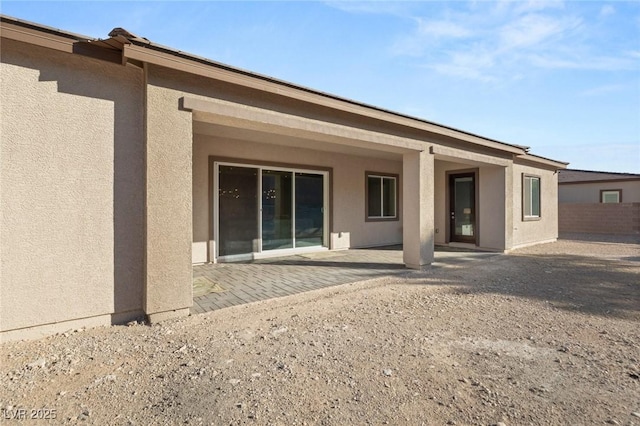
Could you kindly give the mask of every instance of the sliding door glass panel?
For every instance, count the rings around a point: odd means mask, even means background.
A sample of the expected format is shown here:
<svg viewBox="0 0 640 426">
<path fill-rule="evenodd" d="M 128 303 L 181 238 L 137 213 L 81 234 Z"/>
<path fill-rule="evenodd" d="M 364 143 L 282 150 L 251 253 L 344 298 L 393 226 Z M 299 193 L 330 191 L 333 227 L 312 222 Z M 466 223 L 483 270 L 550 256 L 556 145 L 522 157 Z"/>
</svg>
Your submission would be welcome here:
<svg viewBox="0 0 640 426">
<path fill-rule="evenodd" d="M 319 174 L 296 173 L 295 178 L 295 247 L 321 246 L 323 242 L 324 229 L 323 231 L 324 219 L 323 205 L 324 197 L 324 176 Z"/>
<path fill-rule="evenodd" d="M 475 186 L 473 177 L 454 178 L 455 206 L 455 235 L 465 237 L 473 237 L 475 232 L 474 228 L 475 222 Z"/>
<path fill-rule="evenodd" d="M 292 216 L 293 204 L 292 206 L 293 173 L 281 171 L 263 170 L 262 175 L 262 251 L 276 249 L 293 248 Z"/>
<path fill-rule="evenodd" d="M 258 229 L 258 169 L 233 166 L 224 166 L 220 165 L 218 173 L 219 193 L 218 211 L 219 215 L 219 256 L 222 256 L 251 253 L 257 249 Z"/>
</svg>

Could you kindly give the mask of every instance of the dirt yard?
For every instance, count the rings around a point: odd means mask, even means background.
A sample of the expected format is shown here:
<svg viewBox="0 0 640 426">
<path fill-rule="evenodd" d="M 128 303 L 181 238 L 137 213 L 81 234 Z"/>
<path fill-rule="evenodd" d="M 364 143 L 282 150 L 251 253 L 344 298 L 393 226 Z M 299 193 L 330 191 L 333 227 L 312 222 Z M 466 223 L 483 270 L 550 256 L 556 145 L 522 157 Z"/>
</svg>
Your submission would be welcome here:
<svg viewBox="0 0 640 426">
<path fill-rule="evenodd" d="M 38 341 L 3 344 L 0 355 L 0 404 L 4 424 L 13 424 L 20 417 L 55 417 L 51 423 L 124 424 L 311 424 L 494 425 L 605 424 L 640 425 L 640 246 L 636 240 L 616 244 L 594 239 L 587 241 L 564 240 L 457 267 L 438 268 L 236 307 L 152 326 L 138 325 L 73 331 Z M 46 420 L 26 420 L 39 425 Z"/>
</svg>

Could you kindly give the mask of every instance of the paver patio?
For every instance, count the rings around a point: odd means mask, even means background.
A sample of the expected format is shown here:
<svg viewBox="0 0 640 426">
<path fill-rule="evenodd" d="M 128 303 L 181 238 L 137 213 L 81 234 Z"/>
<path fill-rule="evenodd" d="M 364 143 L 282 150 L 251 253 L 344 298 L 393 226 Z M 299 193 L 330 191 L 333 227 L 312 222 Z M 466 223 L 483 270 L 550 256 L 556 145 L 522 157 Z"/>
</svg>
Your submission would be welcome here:
<svg viewBox="0 0 640 426">
<path fill-rule="evenodd" d="M 194 304 L 191 310 L 191 314 L 202 313 L 236 305 L 285 296 L 302 292 L 386 276 L 412 273 L 402 262 L 402 246 L 390 246 L 376 249 L 355 249 L 343 251 L 330 251 L 244 262 L 198 265 L 193 268 L 194 284 Z M 431 267 L 439 267 L 484 259 L 498 255 L 497 253 L 471 251 L 446 248 L 436 248 L 435 261 Z"/>
</svg>

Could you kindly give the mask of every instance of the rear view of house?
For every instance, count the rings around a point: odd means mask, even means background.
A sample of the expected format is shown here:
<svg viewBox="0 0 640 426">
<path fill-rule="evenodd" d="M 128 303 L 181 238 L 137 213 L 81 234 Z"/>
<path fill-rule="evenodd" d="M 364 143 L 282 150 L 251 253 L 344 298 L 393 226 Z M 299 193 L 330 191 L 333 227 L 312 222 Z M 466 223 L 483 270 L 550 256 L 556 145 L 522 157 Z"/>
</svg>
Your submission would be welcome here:
<svg viewBox="0 0 640 426">
<path fill-rule="evenodd" d="M 188 314 L 192 301 L 192 264 L 224 262 L 315 251 L 402 244 L 406 267 L 419 269 L 433 261 L 434 244 L 453 244 L 498 251 L 555 240 L 558 234 L 557 171 L 567 164 L 530 154 L 526 147 L 506 143 L 259 75 L 155 44 L 119 28 L 106 39 L 94 39 L 3 16 L 1 23 L 2 46 L 0 218 L 0 329 L 2 340 L 42 335 L 79 326 L 120 323 L 144 314 L 152 322 Z"/>
</svg>

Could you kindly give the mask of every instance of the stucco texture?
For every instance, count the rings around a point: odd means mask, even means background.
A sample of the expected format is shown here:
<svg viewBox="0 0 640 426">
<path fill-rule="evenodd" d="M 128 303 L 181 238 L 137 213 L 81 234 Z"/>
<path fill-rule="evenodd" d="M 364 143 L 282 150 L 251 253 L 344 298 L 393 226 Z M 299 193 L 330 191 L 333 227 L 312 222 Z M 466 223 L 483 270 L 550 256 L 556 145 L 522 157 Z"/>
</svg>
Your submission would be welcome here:
<svg viewBox="0 0 640 426">
<path fill-rule="evenodd" d="M 144 301 L 144 309 L 151 320 L 171 317 L 173 311 L 176 316 L 188 315 L 188 309 L 192 304 L 192 275 L 191 258 L 192 224 L 192 114 L 179 108 L 181 92 L 170 87 L 170 81 L 166 80 L 161 69 L 150 66 L 147 70 L 146 105 L 147 109 L 146 192 L 146 269 Z"/>
<path fill-rule="evenodd" d="M 450 241 L 449 230 L 449 196 L 448 173 L 476 172 L 476 184 L 478 189 L 476 203 L 478 228 L 477 233 L 477 245 L 483 248 L 495 250 L 506 250 L 509 246 L 506 230 L 508 217 L 511 213 L 511 200 L 509 186 L 509 171 L 508 167 L 485 165 L 481 163 L 471 164 L 458 163 L 450 161 L 435 160 L 435 185 L 435 243 L 444 245 Z"/>
<path fill-rule="evenodd" d="M 0 92 L 1 122 L 0 226 L 2 233 L 0 248 L 1 297 L 0 302 L 0 326 L 3 331 L 121 312 L 138 312 L 142 308 L 143 204 L 139 195 L 143 187 L 143 176 L 139 173 L 143 165 L 142 126 L 142 73 L 136 69 L 85 58 L 3 39 Z"/>
<path fill-rule="evenodd" d="M 558 236 L 558 206 L 557 199 L 558 195 L 557 174 L 554 170 L 546 170 L 526 164 L 514 162 L 513 171 L 513 248 L 541 242 L 555 240 Z M 541 188 L 540 192 L 541 214 L 539 219 L 531 220 L 523 220 L 522 194 L 522 174 L 539 175 Z"/>
<path fill-rule="evenodd" d="M 254 162 L 259 165 L 263 162 L 287 163 L 311 169 L 315 167 L 332 168 L 332 196 L 330 210 L 332 217 L 332 232 L 350 232 L 351 247 L 361 247 L 400 243 L 402 239 L 402 219 L 395 221 L 365 222 L 365 171 L 385 173 L 402 174 L 402 162 L 385 160 L 377 158 L 351 155 L 337 155 L 333 153 L 301 148 L 296 148 L 239 140 L 223 139 L 205 135 L 194 134 L 193 171 L 193 221 L 194 263 L 207 262 L 207 248 L 210 232 L 210 216 L 209 207 L 211 186 L 209 180 L 209 156 L 243 159 Z M 398 182 L 401 191 L 402 182 Z"/>
</svg>

